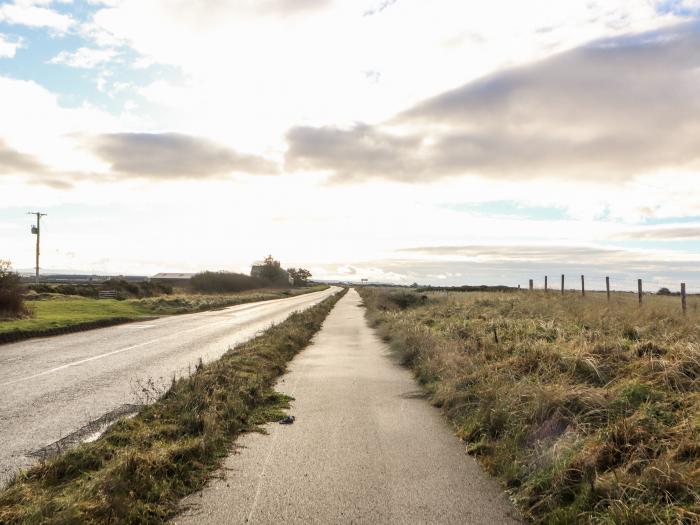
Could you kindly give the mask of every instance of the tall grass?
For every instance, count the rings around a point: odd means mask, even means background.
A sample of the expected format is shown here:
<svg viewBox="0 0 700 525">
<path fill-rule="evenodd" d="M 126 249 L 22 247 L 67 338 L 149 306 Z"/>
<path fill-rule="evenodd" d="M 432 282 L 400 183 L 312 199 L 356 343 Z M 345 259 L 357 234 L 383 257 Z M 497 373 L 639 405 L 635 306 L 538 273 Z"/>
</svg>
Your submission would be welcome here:
<svg viewBox="0 0 700 525">
<path fill-rule="evenodd" d="M 506 485 L 525 514 L 540 523 L 692 524 L 700 521 L 700 323 L 697 304 L 692 303 L 688 317 L 682 316 L 678 298 L 647 296 L 641 309 L 631 294 L 615 294 L 609 305 L 604 294 L 590 294 L 585 298 L 548 293 L 429 293 L 425 304 L 417 299 L 402 307 L 387 289 L 362 289 L 361 294 L 368 309 L 368 317 L 427 388 L 434 403 L 442 408 L 466 443 L 467 450 Z"/>
</svg>

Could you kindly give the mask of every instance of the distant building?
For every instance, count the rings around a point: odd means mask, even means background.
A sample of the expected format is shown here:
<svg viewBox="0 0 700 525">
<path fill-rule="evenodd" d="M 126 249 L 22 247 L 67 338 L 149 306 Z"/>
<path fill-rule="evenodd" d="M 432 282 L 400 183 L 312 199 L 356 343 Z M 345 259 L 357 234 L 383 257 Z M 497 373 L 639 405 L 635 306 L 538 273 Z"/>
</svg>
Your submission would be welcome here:
<svg viewBox="0 0 700 525">
<path fill-rule="evenodd" d="M 168 284 L 172 286 L 187 286 L 190 282 L 195 273 L 159 273 L 151 277 L 151 281 L 157 283 Z"/>
</svg>

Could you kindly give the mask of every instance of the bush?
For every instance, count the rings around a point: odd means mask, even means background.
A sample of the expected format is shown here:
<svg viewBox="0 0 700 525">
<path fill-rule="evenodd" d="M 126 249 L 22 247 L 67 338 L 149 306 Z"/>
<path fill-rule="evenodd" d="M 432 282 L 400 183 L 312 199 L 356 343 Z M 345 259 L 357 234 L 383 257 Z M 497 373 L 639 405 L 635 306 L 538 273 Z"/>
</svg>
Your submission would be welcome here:
<svg viewBox="0 0 700 525">
<path fill-rule="evenodd" d="M 66 295 L 72 295 L 90 298 L 97 298 L 99 295 L 99 291 L 113 290 L 117 292 L 117 297 L 121 299 L 130 298 L 141 298 L 172 294 L 173 290 L 171 285 L 166 284 L 146 281 L 132 282 L 117 278 L 113 278 L 101 283 L 77 284 L 58 284 L 42 283 L 29 285 L 28 289 L 32 290 L 38 293 L 50 293 Z"/>
<path fill-rule="evenodd" d="M 191 287 L 197 291 L 207 293 L 224 293 L 244 291 L 263 287 L 267 284 L 260 279 L 252 277 L 242 274 L 226 272 L 210 272 L 208 271 L 197 274 L 190 279 Z"/>
<path fill-rule="evenodd" d="M 405 309 L 414 306 L 425 303 L 427 299 L 427 295 L 420 295 L 416 293 L 404 291 L 394 291 L 389 294 L 388 299 L 401 309 Z"/>
<path fill-rule="evenodd" d="M 0 260 L 0 317 L 20 317 L 28 313 L 24 305 L 20 275 L 11 270 L 11 265 L 9 261 Z"/>
</svg>

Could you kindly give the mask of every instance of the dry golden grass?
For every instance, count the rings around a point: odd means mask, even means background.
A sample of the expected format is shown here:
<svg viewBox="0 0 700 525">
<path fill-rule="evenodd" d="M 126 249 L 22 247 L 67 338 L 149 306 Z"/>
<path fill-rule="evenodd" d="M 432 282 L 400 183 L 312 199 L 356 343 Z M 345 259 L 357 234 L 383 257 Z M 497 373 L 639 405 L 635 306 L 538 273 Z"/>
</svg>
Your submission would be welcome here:
<svg viewBox="0 0 700 525">
<path fill-rule="evenodd" d="M 689 315 L 682 316 L 679 297 L 646 296 L 641 309 L 634 294 L 614 294 L 609 305 L 604 294 L 591 293 L 585 297 L 538 292 L 484 293 L 429 293 L 426 298 L 407 299 L 403 291 L 370 288 L 361 290 L 370 319 L 430 392 L 434 403 L 453 421 L 469 452 L 506 485 L 523 511 L 535 521 L 547 523 L 672 523 L 683 524 L 700 523 L 700 311 L 697 297 L 689 298 Z"/>
</svg>

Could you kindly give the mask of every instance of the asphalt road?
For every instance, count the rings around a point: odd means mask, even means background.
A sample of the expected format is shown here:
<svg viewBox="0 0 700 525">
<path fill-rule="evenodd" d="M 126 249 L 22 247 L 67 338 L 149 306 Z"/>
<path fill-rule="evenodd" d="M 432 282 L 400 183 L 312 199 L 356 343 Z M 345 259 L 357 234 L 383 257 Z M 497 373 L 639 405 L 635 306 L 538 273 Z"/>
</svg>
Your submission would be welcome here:
<svg viewBox="0 0 700 525">
<path fill-rule="evenodd" d="M 173 520 L 176 525 L 253 523 L 266 524 L 494 524 L 505 525 L 519 523 L 516 512 L 500 488 L 465 452 L 464 444 L 459 441 L 438 410 L 429 405 L 410 373 L 392 359 L 388 349 L 367 325 L 358 294 L 352 289 L 335 307 L 311 346 L 296 357 L 277 388 L 295 397 L 291 413 L 297 418 L 293 425 L 268 424 L 269 435 L 249 434 L 239 439 L 236 453 L 227 458 L 221 477 L 215 477 L 203 491 L 184 500 L 185 512 Z"/>
<path fill-rule="evenodd" d="M 0 346 L 0 487 L 16 471 L 37 461 L 36 454 L 56 447 L 55 442 L 87 437 L 110 419 L 110 415 L 128 412 L 131 405 L 152 401 L 175 376 L 186 374 L 201 359 L 206 362 L 217 358 L 230 347 L 283 320 L 292 312 L 310 307 L 339 290 L 333 287 L 327 290 L 285 299 L 244 304 L 216 311 L 175 316 L 60 336 L 32 340 Z"/>
</svg>

